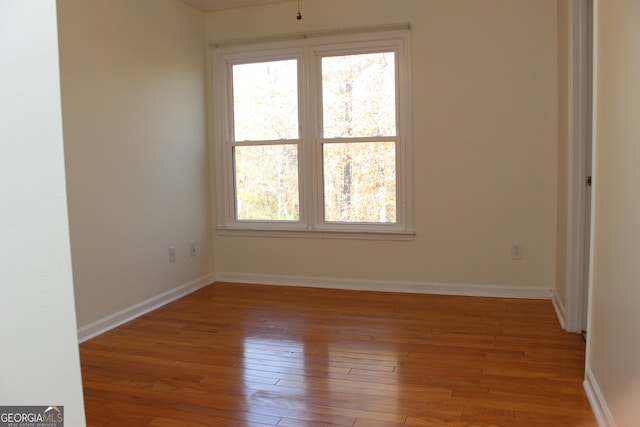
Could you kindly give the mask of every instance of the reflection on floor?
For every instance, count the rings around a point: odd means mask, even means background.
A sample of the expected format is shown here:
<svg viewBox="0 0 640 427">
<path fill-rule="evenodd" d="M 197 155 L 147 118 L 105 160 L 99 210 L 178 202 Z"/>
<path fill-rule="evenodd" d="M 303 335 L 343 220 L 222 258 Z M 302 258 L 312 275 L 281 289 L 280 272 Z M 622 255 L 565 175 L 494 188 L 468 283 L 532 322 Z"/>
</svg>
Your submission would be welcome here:
<svg viewBox="0 0 640 427">
<path fill-rule="evenodd" d="M 576 426 L 593 418 L 582 388 L 585 343 L 579 334 L 567 334 L 560 329 L 550 301 L 381 293 L 217 283 L 80 345 L 88 426 L 428 426 L 479 427 Z"/>
</svg>

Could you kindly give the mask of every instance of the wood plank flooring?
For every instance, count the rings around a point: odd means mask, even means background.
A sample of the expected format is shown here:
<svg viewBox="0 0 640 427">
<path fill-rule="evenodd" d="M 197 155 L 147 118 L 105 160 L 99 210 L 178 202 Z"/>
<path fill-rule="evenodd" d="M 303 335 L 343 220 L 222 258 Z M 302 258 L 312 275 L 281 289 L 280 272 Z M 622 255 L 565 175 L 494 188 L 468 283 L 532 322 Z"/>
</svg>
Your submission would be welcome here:
<svg viewBox="0 0 640 427">
<path fill-rule="evenodd" d="M 406 426 L 490 427 L 567 426 L 593 425 L 593 417 L 583 391 L 584 343 L 580 335 L 562 332 L 550 301 L 379 293 L 221 283 L 216 283 L 80 345 L 85 402 L 88 426 L 152 426 L 175 427 L 230 426 L 277 426 L 288 427 L 353 426 L 375 427 Z"/>
</svg>

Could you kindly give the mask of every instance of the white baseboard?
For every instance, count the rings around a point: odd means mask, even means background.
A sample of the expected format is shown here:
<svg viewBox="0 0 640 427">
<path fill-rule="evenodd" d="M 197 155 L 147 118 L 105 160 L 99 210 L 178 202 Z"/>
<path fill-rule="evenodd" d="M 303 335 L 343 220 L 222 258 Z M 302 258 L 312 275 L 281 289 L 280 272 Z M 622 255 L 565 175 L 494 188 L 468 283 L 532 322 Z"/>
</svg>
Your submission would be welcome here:
<svg viewBox="0 0 640 427">
<path fill-rule="evenodd" d="M 88 340 L 112 329 L 169 303 L 189 294 L 214 282 L 215 278 L 215 274 L 210 274 L 148 299 L 118 312 L 79 328 L 78 331 L 78 339 L 80 343 Z"/>
<path fill-rule="evenodd" d="M 559 299 L 558 294 L 554 292 L 552 300 L 553 306 L 560 324 L 563 330 L 567 331 L 566 312 L 564 302 Z"/>
<path fill-rule="evenodd" d="M 385 281 L 350 279 L 323 278 L 233 273 L 217 273 L 205 276 L 139 303 L 118 312 L 79 328 L 78 333 L 78 342 L 83 342 L 191 293 L 216 281 L 239 283 L 251 283 L 269 285 L 295 286 L 353 290 L 427 294 L 470 296 L 537 299 L 552 299 L 553 293 L 551 288 L 477 284 L 459 284 Z"/>
<path fill-rule="evenodd" d="M 553 292 L 551 288 L 477 284 L 461 284 L 387 281 L 348 279 L 304 277 L 236 273 L 216 273 L 215 277 L 217 281 L 237 283 L 250 283 L 259 284 L 325 288 L 336 289 L 410 293 L 447 295 L 470 296 L 513 298 L 530 299 L 552 299 Z"/>
<path fill-rule="evenodd" d="M 583 384 L 587 398 L 597 421 L 599 427 L 616 427 L 616 424 L 599 387 L 595 377 L 588 366 L 585 371 L 585 379 Z"/>
</svg>

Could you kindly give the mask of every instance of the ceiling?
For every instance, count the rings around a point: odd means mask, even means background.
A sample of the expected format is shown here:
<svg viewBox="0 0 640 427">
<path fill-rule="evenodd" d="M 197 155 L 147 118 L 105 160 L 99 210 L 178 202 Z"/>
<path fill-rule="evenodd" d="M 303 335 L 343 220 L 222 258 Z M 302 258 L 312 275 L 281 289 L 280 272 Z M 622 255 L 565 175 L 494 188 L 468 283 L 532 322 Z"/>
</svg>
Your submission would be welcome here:
<svg viewBox="0 0 640 427">
<path fill-rule="evenodd" d="M 294 0 L 181 0 L 184 2 L 202 11 L 207 12 L 244 7 L 276 3 L 280 3 L 290 1 L 296 1 Z"/>
</svg>

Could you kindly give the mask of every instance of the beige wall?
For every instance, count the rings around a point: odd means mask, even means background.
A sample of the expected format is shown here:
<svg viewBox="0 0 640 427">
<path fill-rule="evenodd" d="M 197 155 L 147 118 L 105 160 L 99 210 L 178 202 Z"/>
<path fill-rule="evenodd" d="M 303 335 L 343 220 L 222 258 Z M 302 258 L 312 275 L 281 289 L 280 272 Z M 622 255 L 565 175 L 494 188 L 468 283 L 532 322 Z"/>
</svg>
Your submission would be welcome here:
<svg viewBox="0 0 640 427">
<path fill-rule="evenodd" d="M 558 50 L 557 54 L 558 60 L 558 143 L 557 208 L 556 258 L 555 297 L 563 309 L 566 305 L 567 244 L 568 194 L 569 137 L 569 68 L 570 46 L 569 7 L 570 0 L 557 0 L 557 19 L 558 25 L 557 42 Z"/>
<path fill-rule="evenodd" d="M 0 404 L 17 406 L 58 404 L 63 406 L 66 426 L 85 426 L 80 366 L 77 342 L 65 183 L 56 26 L 55 0 L 2 0 L 0 4 L 0 239 L 2 243 L 0 266 L 0 286 L 2 290 L 0 301 Z"/>
<path fill-rule="evenodd" d="M 463 0 L 327 0 L 302 3 L 303 21 L 295 20 L 296 3 L 287 3 L 206 14 L 207 40 L 214 41 L 287 33 L 408 22 L 412 26 L 414 168 L 415 240 L 411 242 L 385 242 L 270 238 L 215 237 L 215 272 L 286 276 L 323 277 L 397 281 L 484 284 L 553 288 L 556 279 L 557 157 L 557 5 L 555 0 L 488 0 L 483 2 Z M 516 241 L 525 242 L 525 260 L 510 260 L 510 243 Z"/>
<path fill-rule="evenodd" d="M 623 391 L 633 385 L 640 386 L 640 341 L 637 336 L 640 323 L 640 264 L 638 260 L 638 248 L 640 244 L 640 200 L 638 186 L 640 179 L 640 110 L 638 101 L 640 97 L 640 3 L 635 0 L 604 0 L 598 2 L 597 77 L 597 117 L 595 178 L 595 206 L 592 285 L 587 366 L 599 386 L 602 396 L 612 409 L 614 418 L 618 426 L 636 425 L 638 419 L 637 398 L 632 404 L 636 409 L 635 419 L 626 419 L 623 411 L 618 408 L 616 402 Z"/>
<path fill-rule="evenodd" d="M 79 325 L 83 326 L 211 273 L 208 173 L 205 128 L 205 44 L 203 13 L 175 0 L 58 0 L 64 132 L 73 263 Z M 190 240 L 198 241 L 199 255 L 193 258 L 187 254 Z M 167 249 L 176 246 L 177 262 L 170 264 Z"/>
</svg>

